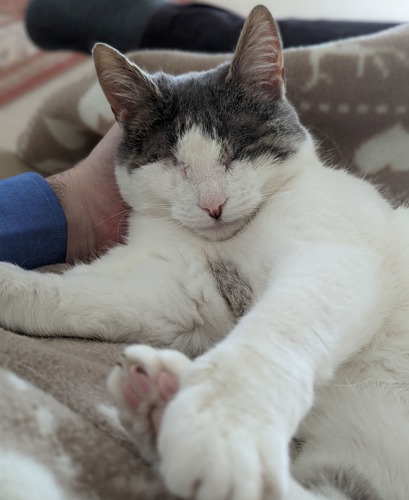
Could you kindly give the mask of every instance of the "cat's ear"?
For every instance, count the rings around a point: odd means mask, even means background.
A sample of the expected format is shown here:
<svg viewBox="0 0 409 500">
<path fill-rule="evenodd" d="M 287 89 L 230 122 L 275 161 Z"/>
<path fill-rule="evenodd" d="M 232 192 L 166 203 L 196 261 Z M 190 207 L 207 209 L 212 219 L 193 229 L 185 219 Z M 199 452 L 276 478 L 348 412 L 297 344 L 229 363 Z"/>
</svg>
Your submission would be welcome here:
<svg viewBox="0 0 409 500">
<path fill-rule="evenodd" d="M 243 27 L 231 65 L 228 77 L 253 91 L 259 90 L 267 94 L 278 96 L 284 91 L 284 73 L 282 47 L 278 29 L 272 16 L 266 7 L 259 5 L 252 9 Z"/>
<path fill-rule="evenodd" d="M 99 82 L 118 122 L 126 122 L 129 115 L 137 115 L 141 118 L 149 108 L 154 107 L 155 101 L 161 97 L 160 91 L 156 85 L 147 74 L 118 51 L 108 45 L 101 43 L 94 45 L 93 54 L 94 62 Z"/>
</svg>

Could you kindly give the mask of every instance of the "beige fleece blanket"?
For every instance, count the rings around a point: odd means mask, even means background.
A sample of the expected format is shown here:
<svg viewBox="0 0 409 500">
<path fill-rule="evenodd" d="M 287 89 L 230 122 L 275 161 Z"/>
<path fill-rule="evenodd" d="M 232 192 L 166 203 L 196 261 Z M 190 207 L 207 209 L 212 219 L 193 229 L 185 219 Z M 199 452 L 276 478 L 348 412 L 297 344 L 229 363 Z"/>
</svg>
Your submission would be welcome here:
<svg viewBox="0 0 409 500">
<path fill-rule="evenodd" d="M 123 346 L 94 341 L 66 339 L 36 339 L 0 330 L 0 500 L 116 499 L 145 500 L 169 498 L 152 471 L 143 465 L 133 444 L 118 422 L 116 414 L 105 389 L 105 379 Z M 326 157 L 384 185 L 393 197 L 405 201 L 409 196 L 409 25 L 373 36 L 315 47 L 288 51 L 286 57 L 288 95 L 300 112 L 302 120 L 316 135 Z M 112 123 L 111 113 L 97 85 L 90 61 L 88 75 L 75 85 L 62 89 L 41 106 L 20 141 L 20 153 L 24 160 L 46 173 L 54 172 L 80 160 Z M 209 67 L 229 57 L 155 52 L 133 54 L 131 58 L 147 69 L 178 72 Z"/>
</svg>

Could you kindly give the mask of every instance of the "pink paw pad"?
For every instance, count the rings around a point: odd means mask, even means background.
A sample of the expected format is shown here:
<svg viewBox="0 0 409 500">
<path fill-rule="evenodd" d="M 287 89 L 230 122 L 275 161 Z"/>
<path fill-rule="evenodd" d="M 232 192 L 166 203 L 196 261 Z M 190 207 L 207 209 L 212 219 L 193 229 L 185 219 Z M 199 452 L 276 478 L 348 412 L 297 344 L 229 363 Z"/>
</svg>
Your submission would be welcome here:
<svg viewBox="0 0 409 500">
<path fill-rule="evenodd" d="M 159 428 L 163 410 L 164 403 L 168 402 L 175 394 L 179 387 L 178 379 L 176 375 L 164 370 L 159 373 L 156 378 L 152 375 L 148 374 L 146 370 L 140 365 L 133 364 L 127 368 L 128 373 L 123 388 L 123 394 L 130 408 L 137 409 L 145 400 L 150 399 L 153 404 L 152 417 L 153 424 L 156 430 Z M 156 405 L 152 398 L 156 399 L 155 392 L 157 396 Z"/>
<path fill-rule="evenodd" d="M 145 370 L 141 366 L 135 365 L 131 365 L 128 370 L 128 377 L 125 384 L 123 389 L 123 393 L 129 405 L 133 408 L 137 408 L 143 400 L 145 396 L 147 396 L 151 390 L 153 384 L 149 376 Z"/>
<path fill-rule="evenodd" d="M 166 371 L 164 371 L 159 374 L 157 382 L 159 390 L 161 394 L 165 401 L 170 400 L 179 389 L 179 384 L 178 379 L 175 375 L 170 373 Z"/>
<path fill-rule="evenodd" d="M 168 372 L 164 371 L 159 374 L 157 382 L 158 387 L 160 394 L 162 398 L 162 404 L 159 406 L 153 409 L 151 416 L 153 426 L 156 433 L 158 433 L 160 426 L 163 414 L 164 408 L 164 403 L 167 403 L 177 392 L 179 387 L 178 380 L 176 376 Z"/>
</svg>

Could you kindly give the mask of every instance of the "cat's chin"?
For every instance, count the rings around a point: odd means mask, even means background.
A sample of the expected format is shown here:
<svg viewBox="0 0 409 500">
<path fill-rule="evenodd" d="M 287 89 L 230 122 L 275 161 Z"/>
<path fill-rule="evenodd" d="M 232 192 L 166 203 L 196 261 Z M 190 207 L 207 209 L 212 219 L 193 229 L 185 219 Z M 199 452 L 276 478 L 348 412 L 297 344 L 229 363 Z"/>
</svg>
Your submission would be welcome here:
<svg viewBox="0 0 409 500">
<path fill-rule="evenodd" d="M 233 237 L 241 231 L 246 224 L 247 223 L 243 220 L 233 222 L 229 222 L 217 221 L 209 227 L 201 228 L 196 227 L 194 228 L 189 228 L 201 237 L 211 241 L 224 241 L 229 239 Z"/>
</svg>

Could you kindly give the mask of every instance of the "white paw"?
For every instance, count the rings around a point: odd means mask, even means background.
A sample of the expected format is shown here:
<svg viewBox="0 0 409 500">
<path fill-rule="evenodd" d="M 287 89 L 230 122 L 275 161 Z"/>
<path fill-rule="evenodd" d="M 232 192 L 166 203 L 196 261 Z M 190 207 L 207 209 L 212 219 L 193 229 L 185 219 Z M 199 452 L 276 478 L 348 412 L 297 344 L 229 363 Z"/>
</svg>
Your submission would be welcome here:
<svg viewBox="0 0 409 500">
<path fill-rule="evenodd" d="M 28 279 L 30 276 L 29 271 L 23 269 L 10 263 L 0 262 L 0 325 L 5 328 L 14 328 L 16 323 L 15 318 L 20 318 L 27 312 L 27 304 L 25 299 L 29 283 Z"/>
<path fill-rule="evenodd" d="M 170 350 L 159 350 L 146 345 L 133 345 L 125 349 L 121 362 L 111 373 L 108 379 L 108 388 L 119 411 L 119 416 L 123 424 L 134 438 L 143 458 L 150 463 L 155 463 L 158 459 L 156 448 L 156 439 L 162 417 L 163 412 L 169 400 L 174 396 L 179 386 L 179 376 L 181 372 L 191 361 L 178 351 Z"/>
<path fill-rule="evenodd" d="M 143 344 L 127 347 L 119 367 L 115 367 L 108 380 L 108 386 L 120 413 L 121 421 L 134 438 L 144 458 L 150 463 L 157 464 L 166 486 L 172 493 L 181 498 L 200 500 L 282 500 L 288 488 L 289 466 L 288 434 L 260 393 L 246 390 L 245 380 L 236 376 L 233 382 L 226 379 L 224 369 L 218 369 L 215 374 L 208 368 L 203 370 L 203 363 L 192 362 L 181 353 L 171 350 L 159 350 Z"/>
<path fill-rule="evenodd" d="M 215 377 L 206 370 L 201 383 L 195 364 L 183 376 L 181 389 L 169 403 L 163 416 L 158 439 L 158 449 L 160 457 L 160 470 L 167 488 L 178 497 L 199 500 L 280 500 L 284 498 L 288 488 L 289 468 L 288 435 L 277 425 L 278 421 L 274 416 L 265 411 L 266 405 L 257 403 L 264 394 L 254 394 L 250 395 L 240 391 L 240 387 L 224 384 L 222 377 Z M 187 386 L 184 376 L 188 381 L 194 379 L 194 384 Z"/>
<path fill-rule="evenodd" d="M 5 262 L 0 262 L 0 290 L 5 291 L 9 290 L 10 287 L 12 291 L 20 285 L 24 285 L 28 271 L 25 270 L 13 264 Z"/>
</svg>

